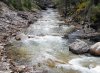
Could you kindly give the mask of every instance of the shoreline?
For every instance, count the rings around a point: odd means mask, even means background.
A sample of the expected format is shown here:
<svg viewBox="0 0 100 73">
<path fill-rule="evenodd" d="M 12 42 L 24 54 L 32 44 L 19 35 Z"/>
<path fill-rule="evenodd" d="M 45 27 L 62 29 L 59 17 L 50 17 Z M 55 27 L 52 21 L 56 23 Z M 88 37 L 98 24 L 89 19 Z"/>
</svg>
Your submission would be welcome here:
<svg viewBox="0 0 100 73">
<path fill-rule="evenodd" d="M 5 72 L 10 73 L 15 71 L 20 72 L 22 71 L 27 72 L 30 68 L 31 70 L 31 67 L 21 66 L 21 65 L 19 66 L 13 61 L 6 56 L 6 49 L 5 51 L 6 47 L 5 46 L 9 44 L 9 40 L 14 37 L 19 33 L 23 32 L 24 31 L 32 24 L 37 21 L 37 19 L 41 17 L 40 11 L 33 12 L 23 11 L 16 11 L 9 9 L 9 7 L 5 4 L 2 2 L 0 2 L 1 7 L 0 8 L 0 66 L 3 68 L 0 68 L 0 73 L 2 72 L 3 73 L 7 73 Z"/>
</svg>

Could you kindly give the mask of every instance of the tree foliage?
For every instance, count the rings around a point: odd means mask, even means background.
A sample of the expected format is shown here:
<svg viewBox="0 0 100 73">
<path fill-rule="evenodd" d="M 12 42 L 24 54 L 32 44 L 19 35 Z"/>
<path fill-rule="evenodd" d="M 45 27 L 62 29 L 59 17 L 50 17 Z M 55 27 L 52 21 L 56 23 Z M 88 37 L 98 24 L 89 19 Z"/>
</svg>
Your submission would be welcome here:
<svg viewBox="0 0 100 73">
<path fill-rule="evenodd" d="M 11 7 L 18 10 L 31 10 L 38 9 L 42 8 L 44 2 L 42 1 L 44 0 L 1 0 Z"/>
<path fill-rule="evenodd" d="M 57 6 L 61 14 L 65 17 L 72 15 L 73 15 L 74 19 L 78 19 L 78 21 L 81 20 L 86 20 L 87 19 L 88 20 L 93 19 L 91 20 L 96 21 L 98 19 L 97 16 L 100 16 L 99 13 L 100 15 L 100 0 L 53 0 L 54 2 Z"/>
</svg>

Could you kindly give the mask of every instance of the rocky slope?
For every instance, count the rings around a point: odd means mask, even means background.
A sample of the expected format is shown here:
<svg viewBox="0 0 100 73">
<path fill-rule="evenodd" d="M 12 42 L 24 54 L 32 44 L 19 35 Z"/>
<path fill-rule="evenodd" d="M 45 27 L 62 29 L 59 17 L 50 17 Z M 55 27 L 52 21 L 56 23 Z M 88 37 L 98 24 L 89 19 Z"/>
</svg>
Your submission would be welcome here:
<svg viewBox="0 0 100 73">
<path fill-rule="evenodd" d="M 19 72 L 23 73 L 24 70 L 24 73 L 28 71 L 30 70 L 27 70 L 31 68 L 28 68 L 24 66 L 25 67 L 20 67 L 17 65 L 15 65 L 15 63 L 6 57 L 8 56 L 4 55 L 6 54 L 5 49 L 5 47 L 4 47 L 12 37 L 16 36 L 16 34 L 23 31 L 32 24 L 36 21 L 37 21 L 38 18 L 41 17 L 39 11 L 35 12 L 19 11 L 14 11 L 10 9 L 7 5 L 0 1 L 0 73 L 11 73 L 11 72 L 15 73 L 15 72 L 19 73 Z M 25 70 L 26 68 L 26 71 Z"/>
<path fill-rule="evenodd" d="M 40 12 L 33 12 L 35 13 L 30 12 L 20 11 L 14 11 L 9 9 L 9 7 L 2 2 L 0 2 L 0 43 L 5 42 L 9 41 L 7 40 L 9 39 L 13 36 L 17 35 L 15 34 L 17 33 L 28 27 L 30 24 L 34 23 L 34 21 L 36 21 L 39 16 L 40 18 L 39 13 Z"/>
</svg>

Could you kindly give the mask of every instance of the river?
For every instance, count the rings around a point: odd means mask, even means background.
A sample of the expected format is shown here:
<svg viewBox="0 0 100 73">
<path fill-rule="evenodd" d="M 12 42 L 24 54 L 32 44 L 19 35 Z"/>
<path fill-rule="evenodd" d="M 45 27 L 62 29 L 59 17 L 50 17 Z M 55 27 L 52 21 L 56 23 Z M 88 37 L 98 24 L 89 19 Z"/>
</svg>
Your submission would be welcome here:
<svg viewBox="0 0 100 73">
<path fill-rule="evenodd" d="M 63 39 L 62 36 L 65 34 L 69 27 L 66 25 L 60 25 L 65 22 L 60 20 L 60 16 L 57 10 L 55 9 L 47 9 L 46 11 L 42 11 L 42 17 L 40 18 L 33 24 L 24 32 L 23 37 L 21 41 L 17 41 L 14 39 L 13 38 L 10 42 L 13 44 L 10 46 L 8 46 L 8 56 L 9 56 L 17 62 L 23 65 L 29 65 L 31 66 L 36 65 L 38 68 L 43 69 L 47 69 L 49 73 L 100 73 L 100 58 L 98 57 L 90 57 L 83 55 L 78 55 L 72 54 L 69 50 L 68 45 L 68 41 L 67 39 Z M 31 37 L 30 38 L 26 37 L 26 35 Z"/>
</svg>

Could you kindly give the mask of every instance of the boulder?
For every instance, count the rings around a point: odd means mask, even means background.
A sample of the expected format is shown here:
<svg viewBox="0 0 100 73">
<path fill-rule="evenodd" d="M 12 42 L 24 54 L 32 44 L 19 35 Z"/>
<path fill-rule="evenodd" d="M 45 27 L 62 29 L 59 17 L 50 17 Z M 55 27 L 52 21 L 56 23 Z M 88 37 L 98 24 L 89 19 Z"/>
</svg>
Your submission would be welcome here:
<svg viewBox="0 0 100 73">
<path fill-rule="evenodd" d="M 91 46 L 90 49 L 90 54 L 97 56 L 100 56 L 100 42 L 97 42 L 97 43 Z"/>
<path fill-rule="evenodd" d="M 28 20 L 28 15 L 27 15 L 24 13 L 18 12 L 17 15 L 24 19 Z"/>
<path fill-rule="evenodd" d="M 9 63 L 5 62 L 0 62 L 0 71 L 10 71 L 9 70 Z M 9 73 L 11 72 L 7 72 Z M 2 72 L 2 73 L 3 73 L 4 72 Z"/>
<path fill-rule="evenodd" d="M 74 43 L 73 41 L 73 43 L 69 45 L 69 50 L 74 53 L 77 54 L 83 54 L 88 52 L 89 51 L 89 47 L 88 44 L 81 40 L 77 39 L 76 39 Z"/>
<path fill-rule="evenodd" d="M 67 35 L 75 31 L 75 27 L 76 26 L 72 25 L 67 28 L 66 29 L 64 32 L 65 33 L 63 38 L 65 38 L 69 36 Z"/>
<path fill-rule="evenodd" d="M 85 33 L 81 30 L 78 30 L 69 34 L 68 35 L 66 38 L 67 38 L 69 43 L 73 43 L 76 39 L 80 39 L 80 36 L 84 34 Z"/>
<path fill-rule="evenodd" d="M 20 39 L 21 41 L 21 37 L 17 35 L 16 37 L 15 35 L 15 39 L 19 41 Z"/>
<path fill-rule="evenodd" d="M 18 41 L 28 38 L 24 33 L 20 33 L 16 35 L 15 38 L 17 41 Z"/>
</svg>

